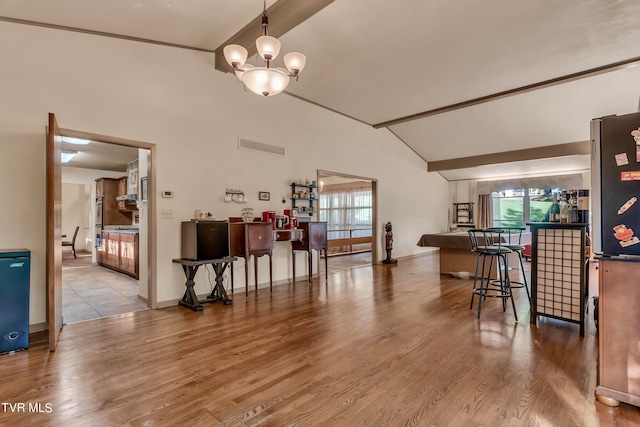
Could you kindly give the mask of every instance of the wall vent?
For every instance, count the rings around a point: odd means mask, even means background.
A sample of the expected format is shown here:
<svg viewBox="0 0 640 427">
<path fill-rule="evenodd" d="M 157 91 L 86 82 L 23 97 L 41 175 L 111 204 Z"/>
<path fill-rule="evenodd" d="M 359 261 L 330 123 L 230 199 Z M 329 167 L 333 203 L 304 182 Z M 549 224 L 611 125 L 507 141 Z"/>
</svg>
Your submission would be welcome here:
<svg viewBox="0 0 640 427">
<path fill-rule="evenodd" d="M 239 149 L 254 151 L 280 156 L 285 156 L 285 148 L 281 147 L 239 138 L 239 141 L 238 145 Z"/>
</svg>

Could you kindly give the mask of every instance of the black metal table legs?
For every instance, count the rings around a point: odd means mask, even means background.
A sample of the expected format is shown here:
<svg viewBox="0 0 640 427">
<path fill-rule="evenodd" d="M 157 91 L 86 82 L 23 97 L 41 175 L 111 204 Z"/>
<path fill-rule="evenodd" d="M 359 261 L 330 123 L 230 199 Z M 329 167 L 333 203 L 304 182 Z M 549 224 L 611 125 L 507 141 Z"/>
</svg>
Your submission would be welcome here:
<svg viewBox="0 0 640 427">
<path fill-rule="evenodd" d="M 186 288 L 183 298 L 179 301 L 179 305 L 186 307 L 194 311 L 199 312 L 204 309 L 202 304 L 216 302 L 220 302 L 226 305 L 232 304 L 232 300 L 229 298 L 223 285 L 224 277 L 224 272 L 229 263 L 216 263 L 212 265 L 216 275 L 214 288 L 209 296 L 200 302 L 194 289 L 195 283 L 194 279 L 198 269 L 201 264 L 191 265 L 182 264 L 183 270 L 187 279 L 185 284 Z"/>
<path fill-rule="evenodd" d="M 216 274 L 216 278 L 215 279 L 216 283 L 211 293 L 207 298 L 206 302 L 221 302 L 225 305 L 229 305 L 232 304 L 232 301 L 227 294 L 223 284 L 224 280 L 224 272 L 231 263 L 225 263 L 221 264 L 212 264 L 214 270 Z"/>
</svg>

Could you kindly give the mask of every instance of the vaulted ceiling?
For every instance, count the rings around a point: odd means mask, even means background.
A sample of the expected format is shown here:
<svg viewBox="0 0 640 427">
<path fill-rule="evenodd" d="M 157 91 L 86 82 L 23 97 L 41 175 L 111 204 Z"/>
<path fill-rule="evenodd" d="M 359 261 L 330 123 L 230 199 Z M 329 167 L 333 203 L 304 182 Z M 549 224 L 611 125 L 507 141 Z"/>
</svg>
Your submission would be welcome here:
<svg viewBox="0 0 640 427">
<path fill-rule="evenodd" d="M 290 83 L 287 93 L 393 134 L 428 163 L 429 170 L 436 170 L 449 180 L 543 173 L 561 173 L 589 168 L 589 122 L 592 118 L 638 111 L 640 95 L 640 2 L 636 0 L 551 0 L 529 1 L 497 0 L 334 0 L 267 0 L 272 33 L 280 38 L 283 52 L 300 51 L 309 59 L 299 81 Z M 263 11 L 260 0 L 0 0 L 0 20 L 137 39 L 212 52 L 220 49 Z M 238 84 L 230 74 L 229 84 Z"/>
</svg>

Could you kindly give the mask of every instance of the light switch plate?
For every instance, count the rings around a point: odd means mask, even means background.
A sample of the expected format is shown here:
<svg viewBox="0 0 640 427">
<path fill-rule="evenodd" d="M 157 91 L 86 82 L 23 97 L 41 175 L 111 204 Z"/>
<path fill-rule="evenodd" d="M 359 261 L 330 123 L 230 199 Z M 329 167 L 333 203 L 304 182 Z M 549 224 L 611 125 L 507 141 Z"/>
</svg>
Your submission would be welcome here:
<svg viewBox="0 0 640 427">
<path fill-rule="evenodd" d="M 162 209 L 164 210 L 160 210 L 160 219 L 172 219 L 173 217 L 173 210 L 171 209 Z"/>
</svg>

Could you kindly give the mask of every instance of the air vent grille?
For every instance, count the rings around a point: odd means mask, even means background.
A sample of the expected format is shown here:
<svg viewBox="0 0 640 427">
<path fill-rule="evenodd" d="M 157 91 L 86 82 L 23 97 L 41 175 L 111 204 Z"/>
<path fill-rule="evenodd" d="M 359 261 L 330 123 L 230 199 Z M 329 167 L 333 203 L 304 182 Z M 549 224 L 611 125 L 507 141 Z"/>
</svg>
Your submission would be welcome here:
<svg viewBox="0 0 640 427">
<path fill-rule="evenodd" d="M 273 155 L 281 156 L 285 156 L 285 148 L 268 144 L 252 141 L 239 138 L 239 149 L 247 150 L 265 153 Z"/>
</svg>

